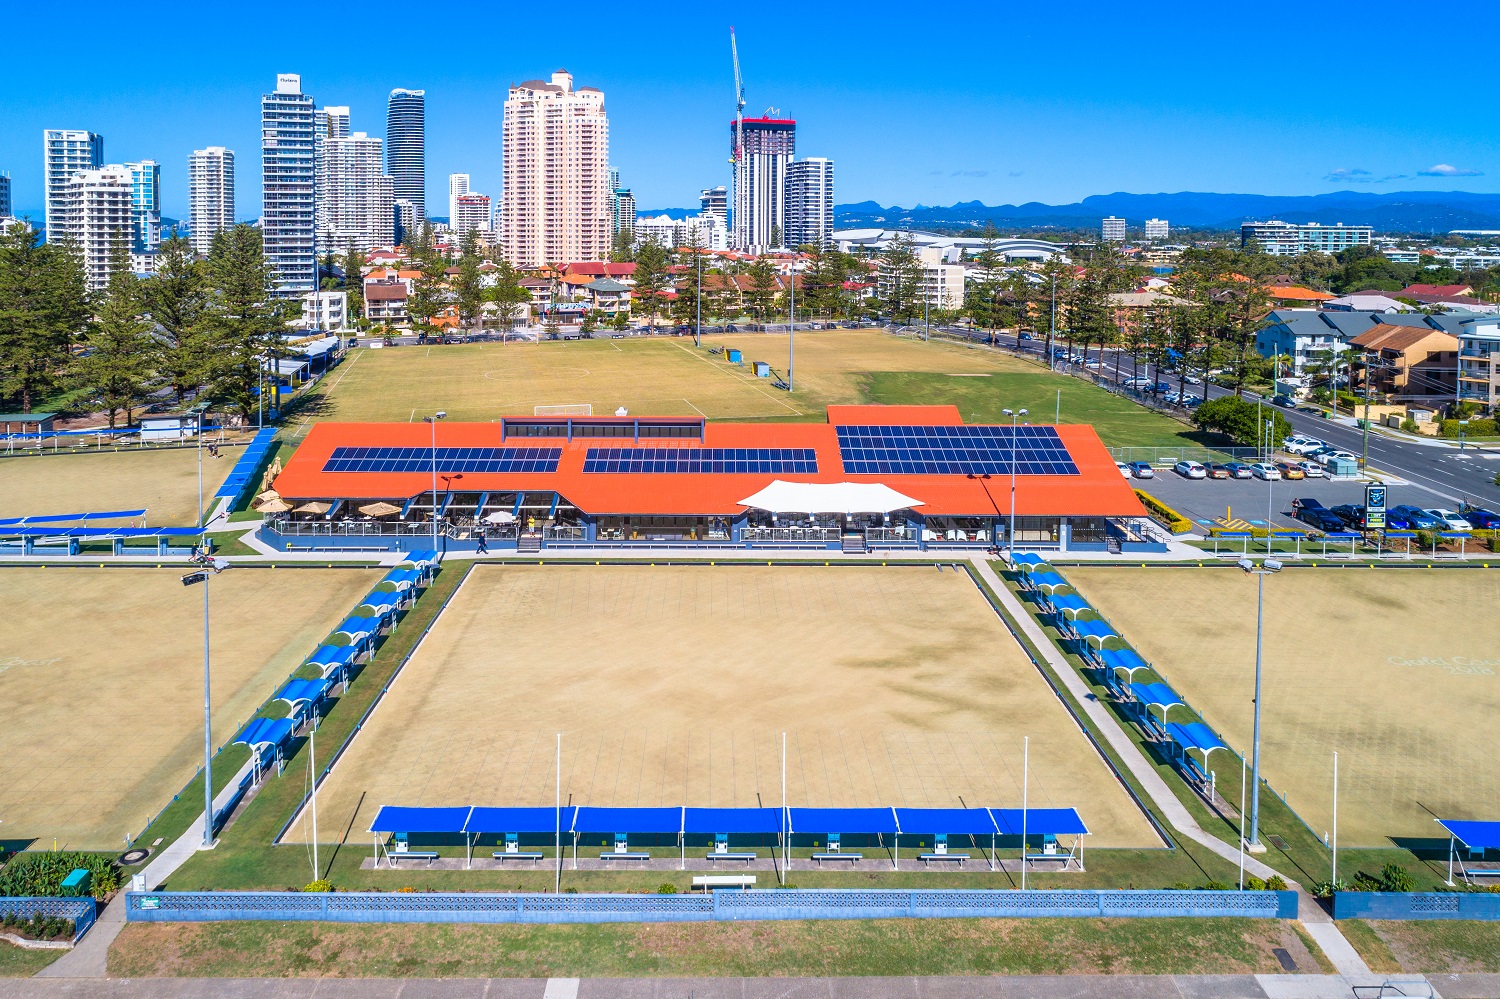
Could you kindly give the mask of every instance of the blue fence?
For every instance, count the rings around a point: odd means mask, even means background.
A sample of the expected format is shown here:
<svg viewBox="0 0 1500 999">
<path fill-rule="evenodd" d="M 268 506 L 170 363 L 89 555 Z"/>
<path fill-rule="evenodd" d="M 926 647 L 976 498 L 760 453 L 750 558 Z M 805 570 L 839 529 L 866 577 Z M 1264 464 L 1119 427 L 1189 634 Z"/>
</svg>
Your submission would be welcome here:
<svg viewBox="0 0 1500 999">
<path fill-rule="evenodd" d="M 128 921 L 308 920 L 343 922 L 569 923 L 808 919 L 1031 917 L 1197 917 L 1296 918 L 1297 898 L 1295 891 L 1077 891 L 953 890 L 766 889 L 760 890 L 720 890 L 705 894 L 358 893 L 243 892 L 127 893 Z"/>
<path fill-rule="evenodd" d="M 1445 892 L 1392 893 L 1384 892 L 1339 892 L 1334 897 L 1333 915 L 1335 919 L 1414 920 L 1461 920 L 1500 921 L 1500 894 L 1487 893 Z"/>
<path fill-rule="evenodd" d="M 38 912 L 48 918 L 58 917 L 73 920 L 75 925 L 74 942 L 80 939 L 94 923 L 97 917 L 96 901 L 91 897 L 0 897 L 0 917 L 12 914 L 28 919 Z"/>
</svg>

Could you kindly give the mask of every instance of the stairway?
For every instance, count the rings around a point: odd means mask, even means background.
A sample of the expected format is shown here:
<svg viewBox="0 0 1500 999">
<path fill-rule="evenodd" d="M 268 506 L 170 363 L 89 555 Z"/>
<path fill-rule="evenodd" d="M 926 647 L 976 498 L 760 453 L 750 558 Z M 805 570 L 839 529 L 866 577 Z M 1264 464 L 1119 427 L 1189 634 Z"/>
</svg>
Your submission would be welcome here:
<svg viewBox="0 0 1500 999">
<path fill-rule="evenodd" d="M 539 553 L 542 549 L 542 535 L 533 533 L 521 533 L 518 538 L 518 553 Z"/>
<path fill-rule="evenodd" d="M 841 536 L 841 548 L 844 553 L 862 554 L 868 551 L 865 533 L 846 533 Z"/>
</svg>

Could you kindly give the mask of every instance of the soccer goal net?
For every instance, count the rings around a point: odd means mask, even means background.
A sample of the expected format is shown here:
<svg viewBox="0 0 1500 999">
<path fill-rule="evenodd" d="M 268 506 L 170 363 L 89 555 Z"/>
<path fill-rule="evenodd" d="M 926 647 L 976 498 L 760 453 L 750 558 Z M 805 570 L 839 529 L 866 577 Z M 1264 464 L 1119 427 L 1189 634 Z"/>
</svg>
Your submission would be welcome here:
<svg viewBox="0 0 1500 999">
<path fill-rule="evenodd" d="M 564 404 L 562 405 L 534 405 L 534 416 L 592 416 L 592 404 Z"/>
</svg>

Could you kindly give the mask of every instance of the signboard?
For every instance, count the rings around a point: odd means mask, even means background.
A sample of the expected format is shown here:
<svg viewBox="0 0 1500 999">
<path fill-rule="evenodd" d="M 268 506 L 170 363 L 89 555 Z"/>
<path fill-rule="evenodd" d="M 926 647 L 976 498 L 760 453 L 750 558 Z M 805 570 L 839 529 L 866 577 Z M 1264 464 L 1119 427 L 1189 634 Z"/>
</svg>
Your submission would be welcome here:
<svg viewBox="0 0 1500 999">
<path fill-rule="evenodd" d="M 142 910 L 156 910 L 160 909 L 160 901 L 159 897 L 148 896 L 139 899 L 139 908 Z"/>
<path fill-rule="evenodd" d="M 1386 486 L 1382 484 L 1371 484 L 1366 486 L 1365 495 L 1365 528 L 1372 530 L 1386 528 Z"/>
</svg>

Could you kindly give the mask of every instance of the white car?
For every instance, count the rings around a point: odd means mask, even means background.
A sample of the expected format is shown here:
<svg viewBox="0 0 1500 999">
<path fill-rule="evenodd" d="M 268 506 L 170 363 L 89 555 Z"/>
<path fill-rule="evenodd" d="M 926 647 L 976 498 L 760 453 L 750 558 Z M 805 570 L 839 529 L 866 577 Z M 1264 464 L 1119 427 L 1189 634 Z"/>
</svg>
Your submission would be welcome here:
<svg viewBox="0 0 1500 999">
<path fill-rule="evenodd" d="M 1207 470 L 1205 466 L 1198 462 L 1190 460 L 1181 460 L 1174 465 L 1174 471 L 1188 479 L 1207 479 Z"/>
<path fill-rule="evenodd" d="M 1132 472 L 1130 466 L 1123 462 L 1118 461 L 1115 463 L 1123 478 L 1129 479 L 1132 478 Z"/>
<path fill-rule="evenodd" d="M 1190 385 L 1202 385 L 1202 379 L 1198 376 L 1189 374 L 1185 376 L 1184 381 Z"/>
<path fill-rule="evenodd" d="M 1472 529 L 1472 524 L 1466 519 L 1454 511 L 1437 508 L 1432 509 L 1426 509 L 1422 511 L 1443 522 L 1446 528 L 1451 531 L 1467 531 Z"/>
<path fill-rule="evenodd" d="M 1315 438 L 1299 435 L 1295 435 L 1285 439 L 1282 444 L 1282 449 L 1291 454 L 1301 456 L 1309 455 L 1319 449 L 1327 446 L 1325 442 Z"/>
<path fill-rule="evenodd" d="M 1325 477 L 1325 470 L 1315 462 L 1305 460 L 1293 463 L 1294 466 L 1302 471 L 1307 478 L 1320 478 Z"/>
<path fill-rule="evenodd" d="M 1274 464 L 1267 462 L 1258 462 L 1250 465 L 1251 471 L 1255 478 L 1266 480 L 1280 480 L 1282 477 L 1281 472 L 1276 468 Z"/>
<path fill-rule="evenodd" d="M 1348 451 L 1336 449 L 1315 455 L 1313 459 L 1326 468 L 1330 464 L 1333 459 L 1342 459 L 1350 461 L 1358 462 L 1358 456 Z"/>
</svg>

